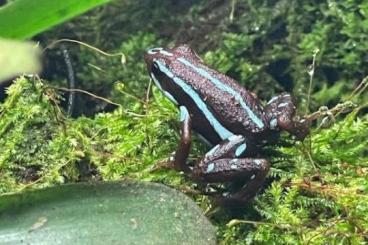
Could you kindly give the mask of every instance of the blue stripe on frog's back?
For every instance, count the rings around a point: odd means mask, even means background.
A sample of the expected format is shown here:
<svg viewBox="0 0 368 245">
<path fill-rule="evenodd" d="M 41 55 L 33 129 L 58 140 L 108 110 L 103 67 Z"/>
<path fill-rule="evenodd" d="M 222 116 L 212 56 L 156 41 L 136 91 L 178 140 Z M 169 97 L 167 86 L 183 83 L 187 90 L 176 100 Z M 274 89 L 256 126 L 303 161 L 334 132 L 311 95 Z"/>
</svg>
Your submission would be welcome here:
<svg viewBox="0 0 368 245">
<path fill-rule="evenodd" d="M 196 66 L 186 59 L 180 56 L 177 60 L 183 64 L 189 67 L 195 71 L 196 73 L 212 82 L 216 87 L 230 94 L 235 97 L 236 100 L 240 103 L 241 107 L 245 110 L 247 114 L 250 118 L 260 129 L 264 128 L 264 124 L 260 118 L 255 115 L 255 114 L 249 107 L 244 100 L 241 95 L 232 88 L 211 75 L 204 69 Z"/>
</svg>

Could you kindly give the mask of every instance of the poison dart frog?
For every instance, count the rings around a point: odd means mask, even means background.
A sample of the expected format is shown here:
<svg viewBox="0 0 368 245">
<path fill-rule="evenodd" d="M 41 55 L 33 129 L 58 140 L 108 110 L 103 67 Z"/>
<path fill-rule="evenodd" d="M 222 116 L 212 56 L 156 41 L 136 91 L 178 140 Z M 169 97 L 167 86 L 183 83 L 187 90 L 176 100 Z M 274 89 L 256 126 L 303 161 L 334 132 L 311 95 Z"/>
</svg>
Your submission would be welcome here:
<svg viewBox="0 0 368 245">
<path fill-rule="evenodd" d="M 170 161 L 175 169 L 182 171 L 196 181 L 203 183 L 229 183 L 244 182 L 241 186 L 228 192 L 216 193 L 216 198 L 224 203 L 233 202 L 247 202 L 253 198 L 262 186 L 270 167 L 267 160 L 257 155 L 262 146 L 278 138 L 280 131 L 284 130 L 295 136 L 298 140 L 303 140 L 309 132 L 309 125 L 306 119 L 294 119 L 296 107 L 290 94 L 284 93 L 273 97 L 264 107 L 255 95 L 240 85 L 233 79 L 207 66 L 195 52 L 187 45 L 181 45 L 173 48 L 150 48 L 145 55 L 145 60 L 150 76 L 159 90 L 180 109 L 181 137 L 176 151 Z M 190 150 L 192 129 L 206 142 L 213 147 L 204 157 L 192 166 L 187 165 L 187 160 Z"/>
</svg>

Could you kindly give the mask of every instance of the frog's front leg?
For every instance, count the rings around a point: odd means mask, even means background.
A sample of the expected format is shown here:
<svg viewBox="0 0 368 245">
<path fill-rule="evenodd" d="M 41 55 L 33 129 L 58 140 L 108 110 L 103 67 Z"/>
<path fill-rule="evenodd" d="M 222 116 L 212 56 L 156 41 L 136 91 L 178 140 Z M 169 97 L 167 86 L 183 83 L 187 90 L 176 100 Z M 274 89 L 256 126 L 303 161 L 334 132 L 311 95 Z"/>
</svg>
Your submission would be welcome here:
<svg viewBox="0 0 368 245">
<path fill-rule="evenodd" d="M 240 158 L 246 150 L 246 142 L 244 137 L 239 135 L 234 135 L 217 145 L 207 153 L 203 159 L 198 164 L 194 166 L 192 173 L 194 179 L 201 182 L 208 183 L 230 182 L 243 181 L 247 181 L 245 185 L 240 189 L 229 193 L 225 196 L 221 195 L 216 197 L 222 202 L 225 201 L 231 201 L 246 202 L 253 198 L 262 186 L 269 169 L 269 164 L 267 160 L 258 158 Z"/>
<path fill-rule="evenodd" d="M 266 115 L 269 115 L 270 122 L 269 122 L 271 130 L 284 130 L 297 137 L 298 139 L 303 140 L 309 132 L 309 123 L 306 119 L 296 120 L 294 118 L 296 107 L 291 95 L 287 93 L 284 93 L 279 95 L 272 98 L 267 104 L 265 108 Z"/>
<path fill-rule="evenodd" d="M 182 171 L 186 173 L 190 173 L 191 171 L 188 165 L 187 164 L 187 159 L 189 154 L 191 143 L 191 119 L 188 111 L 186 107 L 184 106 L 180 106 L 180 112 L 181 130 L 181 134 L 180 141 L 179 141 L 177 149 L 174 155 L 170 160 L 171 161 L 174 168 L 180 171 Z"/>
</svg>

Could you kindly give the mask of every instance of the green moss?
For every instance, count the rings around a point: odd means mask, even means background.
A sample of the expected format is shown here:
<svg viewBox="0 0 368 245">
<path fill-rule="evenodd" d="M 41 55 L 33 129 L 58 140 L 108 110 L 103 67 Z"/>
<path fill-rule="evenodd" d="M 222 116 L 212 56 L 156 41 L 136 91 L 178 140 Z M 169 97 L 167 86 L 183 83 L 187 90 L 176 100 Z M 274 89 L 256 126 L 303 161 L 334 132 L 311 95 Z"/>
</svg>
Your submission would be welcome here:
<svg viewBox="0 0 368 245">
<path fill-rule="evenodd" d="M 172 172 L 161 174 L 153 174 L 150 170 L 156 161 L 165 159 L 175 147 L 177 134 L 166 122 L 174 117 L 176 108 L 160 94 L 155 93 L 154 101 L 148 103 L 149 110 L 139 112 L 134 105 L 132 110 L 120 108 L 111 113 L 98 114 L 93 118 L 80 117 L 76 119 L 66 118 L 56 103 L 57 94 L 39 80 L 20 78 L 8 89 L 9 98 L 1 106 L 2 117 L 0 123 L 2 130 L 0 144 L 0 148 L 5 150 L 0 154 L 2 179 L 9 178 L 10 183 L 19 183 L 18 187 L 4 185 L 2 192 L 15 191 L 22 187 L 22 183 L 32 183 L 33 179 L 38 181 L 36 185 L 46 185 L 82 179 L 87 175 L 94 178 L 111 179 L 119 179 L 123 176 L 151 180 L 165 180 Z"/>
</svg>

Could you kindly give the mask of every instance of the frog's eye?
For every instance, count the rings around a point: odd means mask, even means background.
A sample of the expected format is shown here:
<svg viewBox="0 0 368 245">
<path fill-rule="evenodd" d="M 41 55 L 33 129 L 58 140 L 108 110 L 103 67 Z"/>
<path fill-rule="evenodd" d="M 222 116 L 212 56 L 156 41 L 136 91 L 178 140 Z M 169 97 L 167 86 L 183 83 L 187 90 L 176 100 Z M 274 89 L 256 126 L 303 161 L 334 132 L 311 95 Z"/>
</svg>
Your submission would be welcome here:
<svg viewBox="0 0 368 245">
<path fill-rule="evenodd" d="M 147 51 L 149 55 L 150 54 L 155 54 L 159 53 L 162 49 L 163 48 L 153 48 L 151 49 L 150 49 Z"/>
</svg>

